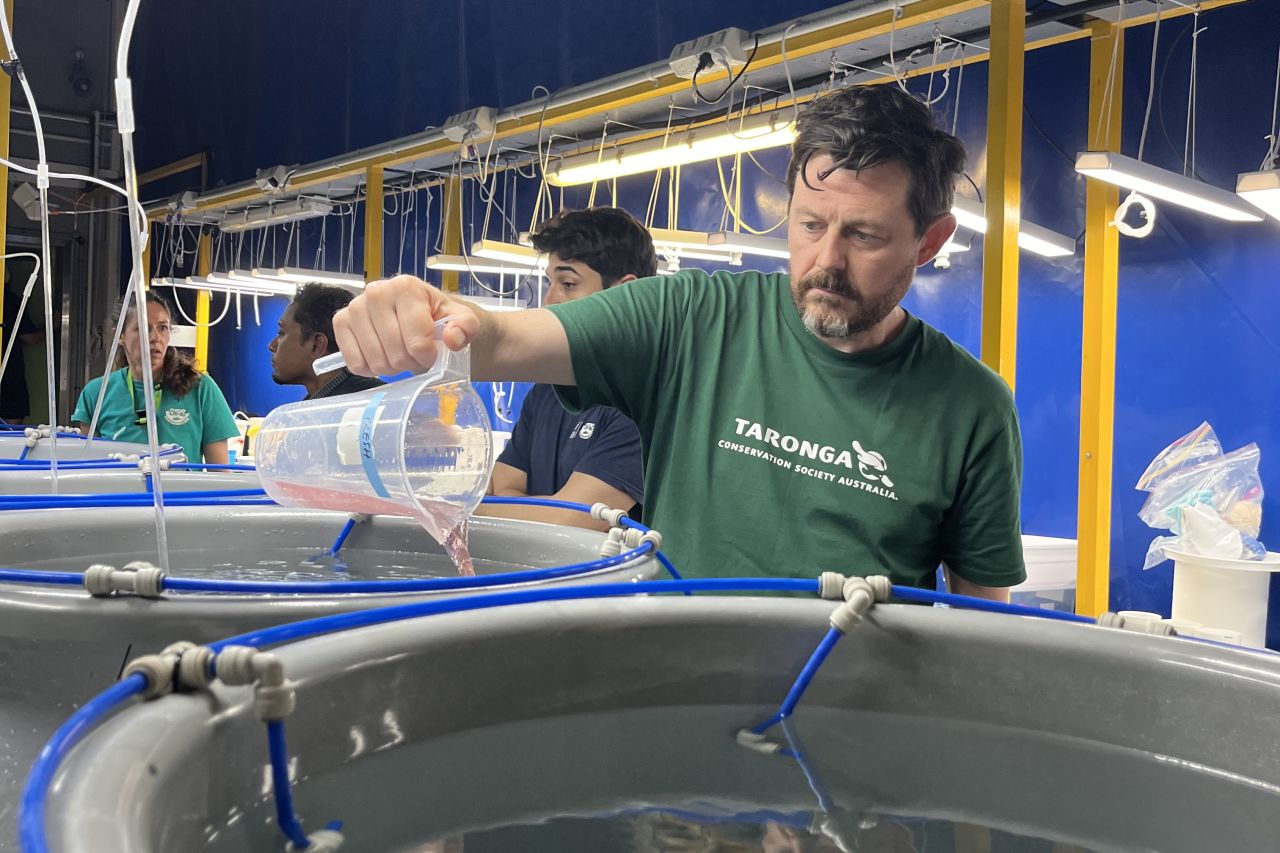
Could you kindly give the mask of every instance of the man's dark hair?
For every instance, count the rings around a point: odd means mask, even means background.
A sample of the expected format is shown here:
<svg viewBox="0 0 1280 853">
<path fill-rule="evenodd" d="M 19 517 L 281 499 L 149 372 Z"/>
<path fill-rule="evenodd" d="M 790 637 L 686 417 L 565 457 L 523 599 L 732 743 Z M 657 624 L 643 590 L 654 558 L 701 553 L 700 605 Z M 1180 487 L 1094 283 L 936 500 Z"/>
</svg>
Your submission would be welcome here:
<svg viewBox="0 0 1280 853">
<path fill-rule="evenodd" d="M 597 207 L 579 211 L 565 212 L 545 222 L 532 236 L 533 247 L 542 254 L 556 253 L 561 259 L 580 262 L 600 274 L 604 287 L 608 288 L 624 276 L 631 275 L 641 278 L 657 275 L 657 259 L 651 236 L 647 229 L 628 212 L 615 207 Z"/>
<path fill-rule="evenodd" d="M 333 317 L 340 310 L 346 307 L 354 297 L 354 293 L 342 287 L 317 283 L 309 283 L 300 286 L 291 304 L 294 310 L 293 319 L 302 328 L 303 334 L 308 336 L 318 333 L 325 334 L 327 343 L 326 354 L 331 354 L 338 351 L 333 328 Z"/>
<path fill-rule="evenodd" d="M 793 194 L 798 177 L 811 187 L 804 170 L 813 156 L 829 155 L 834 164 L 818 174 L 821 181 L 837 169 L 859 170 L 894 161 L 901 162 L 912 174 L 908 202 L 919 235 L 952 207 L 956 180 L 964 173 L 965 148 L 957 138 L 937 128 L 928 107 L 893 84 L 869 86 L 853 86 L 816 99 L 799 115 L 788 173 L 788 188 Z"/>
</svg>

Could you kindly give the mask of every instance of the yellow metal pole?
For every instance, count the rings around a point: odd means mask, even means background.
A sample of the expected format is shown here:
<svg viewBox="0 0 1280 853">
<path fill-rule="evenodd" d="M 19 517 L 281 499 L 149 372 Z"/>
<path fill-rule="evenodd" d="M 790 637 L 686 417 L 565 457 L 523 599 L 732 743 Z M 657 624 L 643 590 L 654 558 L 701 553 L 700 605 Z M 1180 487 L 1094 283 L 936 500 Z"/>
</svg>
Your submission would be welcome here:
<svg viewBox="0 0 1280 853">
<path fill-rule="evenodd" d="M 1111 491 L 1113 458 L 1115 356 L 1118 280 L 1118 232 L 1110 226 L 1120 199 L 1117 186 L 1093 180 L 1087 182 L 1083 309 L 1078 527 L 1077 613 L 1095 616 L 1109 609 Z M 1120 151 L 1123 68 L 1123 29 L 1111 24 L 1096 23 L 1091 40 L 1089 148 Z"/>
<path fill-rule="evenodd" d="M 209 333 L 211 294 L 209 290 L 202 289 L 197 292 L 196 318 L 196 341 L 194 359 L 194 365 L 197 371 L 207 372 L 208 368 Z M 208 276 L 212 271 L 212 253 L 211 249 L 212 235 L 206 232 L 201 234 L 198 243 L 197 272 L 200 277 Z"/>
<path fill-rule="evenodd" d="M 1001 375 L 1011 389 L 1015 387 L 1016 365 L 1019 251 L 1017 240 L 1020 224 L 1020 197 L 1025 26 L 1026 0 L 994 0 L 991 4 L 991 41 L 988 96 L 987 196 L 985 202 L 988 225 L 984 240 L 983 295 L 981 351 L 982 361 Z"/>
<path fill-rule="evenodd" d="M 8 160 L 10 149 L 10 117 L 11 79 L 8 74 L 0 74 L 0 103 L 6 107 L 0 111 L 0 155 Z M 0 246 L 7 252 L 7 223 L 8 199 L 0 200 L 0 238 L 4 239 Z M 3 311 L 3 299 L 0 299 L 0 352 L 2 352 L 7 330 L 4 325 L 6 321 Z M 12 31 L 14 19 L 14 0 L 4 0 L 4 10 Z M 9 183 L 9 169 L 0 165 L 0 186 L 7 194 Z M 5 261 L 0 257 L 0 289 L 4 286 Z M 12 323 L 16 330 L 17 324 L 16 318 Z"/>
<path fill-rule="evenodd" d="M 383 278 L 383 169 L 378 166 L 370 166 L 366 171 L 366 185 L 364 233 L 364 273 L 366 282 Z"/>
<path fill-rule="evenodd" d="M 444 254 L 457 255 L 461 253 L 462 230 L 461 211 L 461 179 L 457 177 L 450 177 L 445 185 L 442 222 Z M 459 289 L 459 276 L 457 272 L 446 271 L 442 273 L 442 290 L 457 293 Z"/>
</svg>

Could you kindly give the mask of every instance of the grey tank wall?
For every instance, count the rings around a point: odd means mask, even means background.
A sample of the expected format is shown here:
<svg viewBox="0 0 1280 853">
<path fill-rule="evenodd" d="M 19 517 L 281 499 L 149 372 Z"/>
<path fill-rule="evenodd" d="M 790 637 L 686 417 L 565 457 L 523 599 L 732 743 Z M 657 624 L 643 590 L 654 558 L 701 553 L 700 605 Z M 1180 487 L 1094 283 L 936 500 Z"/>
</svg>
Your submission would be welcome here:
<svg viewBox="0 0 1280 853">
<path fill-rule="evenodd" d="M 90 443 L 81 438 L 59 438 L 57 442 L 58 457 L 60 461 L 96 459 L 106 459 L 111 453 L 134 454 L 144 454 L 149 452 L 148 447 L 144 444 L 97 439 Z M 0 460 L 18 460 L 26 439 L 13 435 L 2 435 L 0 439 Z M 46 460 L 50 458 L 49 439 L 41 439 L 28 452 L 26 458 L 34 460 Z"/>
<path fill-rule="evenodd" d="M 62 469 L 58 477 L 58 494 L 63 495 L 139 493 L 148 490 L 146 479 L 140 470 L 114 469 Z M 261 488 L 261 483 L 255 471 L 167 471 L 160 474 L 164 490 L 178 492 Z M 47 495 L 51 493 L 51 473 L 47 470 L 0 470 L 0 495 Z"/>
<path fill-rule="evenodd" d="M 354 761 L 350 732 L 384 733 L 369 751 L 393 750 L 493 726 L 610 710 L 739 705 L 762 714 L 774 709 L 825 629 L 831 604 L 811 601 L 672 597 L 543 604 L 440 616 L 305 641 L 277 650 L 298 687 L 298 709 L 289 720 L 289 741 L 298 779 L 316 778 Z M 1280 749 L 1274 708 L 1280 695 L 1280 666 L 1274 656 L 1091 627 L 932 608 L 881 606 L 838 646 L 804 698 L 804 713 L 849 709 L 995 727 L 1056 735 L 1065 743 L 1094 742 L 1163 755 L 1171 762 L 1197 764 L 1272 786 L 1280 785 Z M 142 853 L 200 849 L 207 828 L 265 798 L 263 726 L 251 713 L 249 690 L 218 688 L 209 696 L 172 696 L 130 708 L 89 737 L 64 767 L 48 813 L 53 850 L 63 853 Z M 538 776 L 538 761 L 506 761 L 500 750 L 477 751 L 467 772 L 429 803 L 405 803 L 419 792 L 353 792 L 349 806 L 366 826 L 408 807 L 431 816 L 431 835 L 445 837 L 505 822 L 608 810 L 619 805 L 618 792 L 601 791 L 590 776 L 547 779 Z M 1045 802 L 1043 779 L 997 803 L 980 785 L 964 785 L 975 766 L 959 760 L 950 780 L 925 777 L 920 769 L 893 764 L 893 745 L 868 740 L 867 757 L 890 769 L 871 789 L 829 781 L 835 801 L 914 815 L 941 807 L 928 794 L 949 781 L 959 792 L 945 805 L 985 825 L 1018 827 L 1021 816 L 1035 814 L 1046 836 L 1102 850 L 1122 850 L 1138 829 L 1105 816 L 1073 813 Z M 638 778 L 632 786 L 654 803 L 692 791 L 725 803 L 750 803 L 750 775 L 684 768 L 670 779 Z M 1159 849 L 1174 851 L 1218 850 L 1231 828 L 1207 824 Z M 681 733 L 658 726 L 629 733 L 621 752 L 598 760 L 618 761 Z M 778 798 L 811 809 L 813 799 L 798 777 Z M 1273 814 L 1246 830 L 1265 832 L 1280 820 Z M 516 745 L 524 751 L 541 749 L 537 737 Z M 1014 772 L 1034 774 L 1038 768 L 1014 761 Z M 502 778 L 503 797 L 491 796 L 494 778 Z M 1099 763 L 1097 780 L 1107 783 L 1109 766 Z M 1141 803 L 1144 790 L 1125 792 Z M 344 815 L 310 815 L 313 822 Z"/>
<path fill-rule="evenodd" d="M 170 595 L 160 601 L 129 597 L 94 599 L 80 588 L 0 583 L 0 771 L 0 811 L 0 850 L 14 849 L 13 823 L 24 772 L 55 728 L 79 705 L 115 680 L 127 661 L 182 639 L 203 643 L 273 625 L 351 610 L 469 593 L 254 595 Z M 135 558 L 155 560 L 151 507 L 106 509 L 0 512 L 1 566 L 82 572 L 89 564 L 104 561 L 119 566 Z M 168 537 L 176 556 L 172 574 L 183 576 L 183 561 L 211 551 L 224 560 L 324 548 L 332 542 L 348 517 L 344 514 L 291 508 L 243 507 L 172 507 L 166 511 Z M 471 522 L 471 549 L 476 560 L 513 563 L 515 567 L 547 568 L 594 560 L 604 537 L 601 533 L 511 520 L 476 518 Z M 395 550 L 447 561 L 438 545 L 410 518 L 375 517 L 355 528 L 342 549 L 353 554 L 367 548 Z M 655 559 L 646 558 L 628 565 L 553 582 L 570 584 L 651 579 L 661 570 Z"/>
</svg>

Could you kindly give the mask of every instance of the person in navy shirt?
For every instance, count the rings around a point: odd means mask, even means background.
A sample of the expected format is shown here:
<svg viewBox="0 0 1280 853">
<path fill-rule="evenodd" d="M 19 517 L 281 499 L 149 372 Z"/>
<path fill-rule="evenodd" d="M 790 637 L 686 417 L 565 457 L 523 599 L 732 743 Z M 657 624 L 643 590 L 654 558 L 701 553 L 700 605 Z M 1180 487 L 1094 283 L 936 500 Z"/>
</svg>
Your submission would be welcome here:
<svg viewBox="0 0 1280 853">
<path fill-rule="evenodd" d="M 597 406 L 575 415 L 562 408 L 550 386 L 538 384 L 528 393 L 508 444 L 495 465 L 489 493 L 498 496 L 538 496 L 590 505 L 599 502 L 626 510 L 636 519 L 644 496 L 641 439 L 634 422 L 612 408 Z M 547 257 L 548 285 L 545 304 L 559 304 L 587 297 L 616 285 L 656 274 L 657 258 L 649 231 L 626 211 L 609 206 L 568 212 L 548 221 L 531 237 L 535 248 Z M 477 514 L 532 520 L 605 530 L 607 525 L 579 512 L 538 507 L 484 505 Z"/>
</svg>

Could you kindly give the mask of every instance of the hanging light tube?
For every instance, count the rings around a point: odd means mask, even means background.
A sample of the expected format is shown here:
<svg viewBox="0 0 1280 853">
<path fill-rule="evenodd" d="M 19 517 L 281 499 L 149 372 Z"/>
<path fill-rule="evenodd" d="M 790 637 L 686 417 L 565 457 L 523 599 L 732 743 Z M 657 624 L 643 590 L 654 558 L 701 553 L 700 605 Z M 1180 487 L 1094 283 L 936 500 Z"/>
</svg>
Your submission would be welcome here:
<svg viewBox="0 0 1280 853">
<path fill-rule="evenodd" d="M 426 267 L 433 270 L 467 272 L 481 274 L 498 274 L 523 276 L 532 275 L 545 276 L 545 270 L 537 267 L 519 266 L 459 255 L 437 254 L 427 258 Z"/>
<path fill-rule="evenodd" d="M 1046 257 L 1063 257 L 1075 255 L 1076 243 L 1074 239 L 1023 219 L 1018 235 L 1018 245 L 1029 252 Z M 985 234 L 987 229 L 987 219 L 983 204 L 975 199 L 957 195 L 953 203 L 952 212 L 959 225 L 979 233 Z"/>
<path fill-rule="evenodd" d="M 650 227 L 649 230 L 654 246 L 667 247 L 682 250 L 687 249 L 709 253 L 709 236 L 707 232 L 678 229 L 673 229 Z M 722 254 L 727 254 L 729 250 L 720 250 Z"/>
<path fill-rule="evenodd" d="M 363 288 L 366 283 L 362 274 L 344 273 L 321 270 L 316 270 L 294 267 L 281 267 L 264 269 L 253 268 L 252 274 L 253 280 L 272 279 L 297 284 L 316 283 L 327 284 L 352 288 Z"/>
<path fill-rule="evenodd" d="M 277 284 L 273 289 L 270 283 L 252 284 L 230 279 L 226 274 L 212 274 L 212 277 L 162 278 L 151 279 L 151 286 L 161 286 L 254 296 L 293 296 L 293 290 L 284 290 L 282 285 Z"/>
<path fill-rule="evenodd" d="M 752 254 L 781 259 L 790 259 L 790 253 L 786 239 L 734 232 L 714 232 L 709 235 L 708 242 L 711 247 L 742 254 Z M 969 251 L 969 246 L 949 239 L 941 251 L 949 253 Z"/>
<path fill-rule="evenodd" d="M 204 277 L 186 278 L 187 284 L 200 283 L 202 289 L 219 289 L 225 292 L 235 292 L 252 294 L 293 296 L 296 292 L 296 284 L 242 276 L 235 277 L 228 273 L 211 273 Z"/>
<path fill-rule="evenodd" d="M 1255 208 L 1236 194 L 1210 184 L 1112 152 L 1082 152 L 1077 155 L 1076 171 L 1086 176 L 1138 192 L 1149 197 L 1185 207 L 1229 221 L 1248 222 L 1262 221 L 1263 217 Z"/>
<path fill-rule="evenodd" d="M 1272 217 L 1280 220 L 1280 168 L 1270 170 L 1240 174 L 1237 179 L 1236 192 L 1240 197 Z"/>
<path fill-rule="evenodd" d="M 333 205 L 327 200 L 304 197 L 300 197 L 281 202 L 270 202 L 267 206 L 235 213 L 231 212 L 225 213 L 219 222 L 220 229 L 224 232 L 238 232 L 314 218 L 326 216 L 332 212 Z"/>
<path fill-rule="evenodd" d="M 702 251 L 672 246 L 657 245 L 655 247 L 657 255 L 667 258 L 674 256 L 681 259 L 696 260 L 701 260 L 720 263 L 732 266 L 740 266 L 742 262 L 742 257 L 740 253 L 734 253 L 710 251 Z"/>
<path fill-rule="evenodd" d="M 526 306 L 524 299 L 500 297 L 487 295 L 462 295 L 463 299 L 489 311 L 514 311 L 523 310 Z"/>
<path fill-rule="evenodd" d="M 471 249 L 471 256 L 500 262 L 514 266 L 524 266 L 530 268 L 546 269 L 546 258 L 529 246 L 486 239 L 473 242 Z"/>
<path fill-rule="evenodd" d="M 790 144 L 794 139 L 795 132 L 792 110 L 787 110 L 753 115 L 740 120 L 736 118 L 703 127 L 672 133 L 632 144 L 618 145 L 609 149 L 565 157 L 552 166 L 546 176 L 548 183 L 559 186 L 570 186 L 637 174 Z"/>
<path fill-rule="evenodd" d="M 708 237 L 707 243 L 711 248 L 740 254 L 750 254 L 783 259 L 788 259 L 790 255 L 788 244 L 785 239 L 730 231 L 712 232 Z"/>
</svg>

